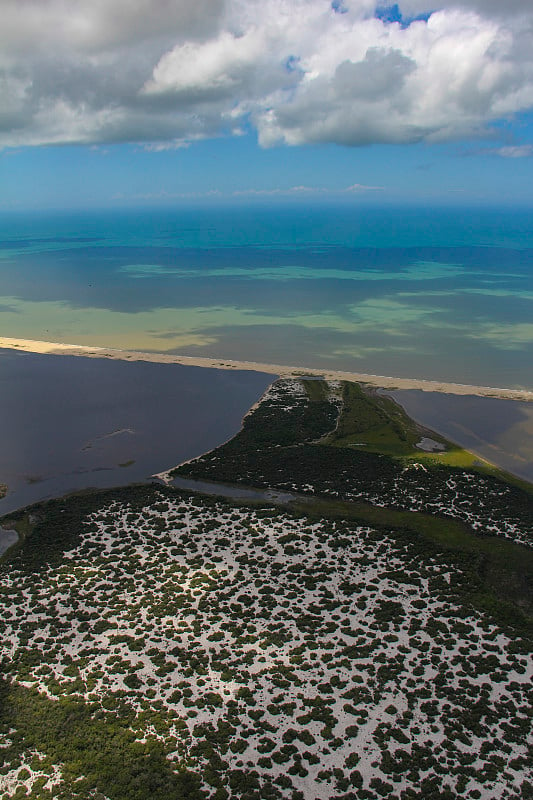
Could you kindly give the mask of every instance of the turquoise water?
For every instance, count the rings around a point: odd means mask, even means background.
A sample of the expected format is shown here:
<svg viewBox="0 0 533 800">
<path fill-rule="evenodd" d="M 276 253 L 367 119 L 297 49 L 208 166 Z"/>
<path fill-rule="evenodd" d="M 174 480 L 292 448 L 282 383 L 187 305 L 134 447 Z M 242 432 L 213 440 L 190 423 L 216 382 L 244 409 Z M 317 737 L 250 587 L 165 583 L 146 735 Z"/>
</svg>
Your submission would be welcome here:
<svg viewBox="0 0 533 800">
<path fill-rule="evenodd" d="M 83 214 L 4 214 L 0 219 L 0 335 L 222 358 L 230 358 L 500 386 L 533 388 L 533 213 L 524 211 L 420 209 L 296 208 L 280 207 L 157 211 L 145 210 Z"/>
</svg>

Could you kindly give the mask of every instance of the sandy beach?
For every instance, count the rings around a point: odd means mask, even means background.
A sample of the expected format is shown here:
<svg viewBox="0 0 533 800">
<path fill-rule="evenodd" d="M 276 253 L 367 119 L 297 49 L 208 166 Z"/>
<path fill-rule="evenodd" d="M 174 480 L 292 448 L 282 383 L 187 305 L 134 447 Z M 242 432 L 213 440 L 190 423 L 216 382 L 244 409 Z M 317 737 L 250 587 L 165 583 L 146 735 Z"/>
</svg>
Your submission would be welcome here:
<svg viewBox="0 0 533 800">
<path fill-rule="evenodd" d="M 525 389 L 513 389 L 462 384 L 411 378 L 405 378 L 341 371 L 332 371 L 302 366 L 292 366 L 225 359 L 186 356 L 154 352 L 143 352 L 15 338 L 0 337 L 0 348 L 45 354 L 80 356 L 85 357 L 174 364 L 232 370 L 249 370 L 287 377 L 305 374 L 324 377 L 329 380 L 344 380 L 360 382 L 373 386 L 389 389 L 413 389 L 459 395 L 474 395 L 533 402 L 533 392 Z"/>
</svg>

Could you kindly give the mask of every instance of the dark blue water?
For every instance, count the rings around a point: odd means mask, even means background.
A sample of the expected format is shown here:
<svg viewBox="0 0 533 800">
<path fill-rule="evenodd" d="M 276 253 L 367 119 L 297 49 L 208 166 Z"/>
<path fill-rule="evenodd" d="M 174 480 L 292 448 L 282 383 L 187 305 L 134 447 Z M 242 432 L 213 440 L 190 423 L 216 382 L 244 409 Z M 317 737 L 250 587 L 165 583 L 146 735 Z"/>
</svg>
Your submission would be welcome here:
<svg viewBox="0 0 533 800">
<path fill-rule="evenodd" d="M 240 428 L 242 418 L 274 378 L 261 373 L 204 369 L 194 367 L 22 353 L 0 349 L 0 483 L 8 484 L 9 492 L 0 502 L 0 515 L 34 502 L 84 488 L 116 486 L 149 479 L 152 474 L 204 453 L 232 437 Z"/>
<path fill-rule="evenodd" d="M 276 208 L 114 212 L 68 215 L 0 215 L 0 335 L 194 355 L 251 360 L 507 387 L 533 387 L 533 217 L 528 211 L 328 208 L 297 209 L 280 206 Z"/>
</svg>

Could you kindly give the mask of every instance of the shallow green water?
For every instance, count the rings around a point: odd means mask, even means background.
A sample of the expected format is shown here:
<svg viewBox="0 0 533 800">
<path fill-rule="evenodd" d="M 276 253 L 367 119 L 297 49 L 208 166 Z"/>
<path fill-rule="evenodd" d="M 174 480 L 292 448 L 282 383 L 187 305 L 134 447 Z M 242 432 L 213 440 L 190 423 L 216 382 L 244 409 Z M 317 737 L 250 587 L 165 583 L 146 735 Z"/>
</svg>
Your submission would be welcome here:
<svg viewBox="0 0 533 800">
<path fill-rule="evenodd" d="M 533 216 L 525 211 L 332 208 L 295 209 L 279 208 L 109 212 L 98 214 L 3 215 L 0 220 L 0 335 L 216 357 L 242 359 L 501 386 L 533 387 Z"/>
</svg>

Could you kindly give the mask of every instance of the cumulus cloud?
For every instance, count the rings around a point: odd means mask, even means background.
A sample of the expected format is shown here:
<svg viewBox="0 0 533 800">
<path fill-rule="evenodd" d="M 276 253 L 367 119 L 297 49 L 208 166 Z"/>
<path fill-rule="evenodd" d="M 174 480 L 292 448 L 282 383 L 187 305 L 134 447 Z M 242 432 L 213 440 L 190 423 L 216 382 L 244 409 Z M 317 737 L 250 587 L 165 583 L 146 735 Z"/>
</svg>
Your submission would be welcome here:
<svg viewBox="0 0 533 800">
<path fill-rule="evenodd" d="M 480 14 L 483 14 L 507 18 L 511 15 L 517 15 L 526 16 L 531 14 L 531 5 L 530 0 L 497 0 L 448 0 L 442 3 L 437 3 L 433 6 L 424 0 L 403 0 L 400 5 L 406 14 L 415 15 L 423 13 L 428 10 L 428 5 L 433 8 L 437 7 L 454 8 L 473 10 Z"/>
<path fill-rule="evenodd" d="M 530 0 L 512 0 L 504 6 L 497 0 L 438 0 L 431 12 L 423 0 L 403 0 L 395 23 L 376 11 L 385 4 L 370 0 L 345 0 L 342 6 L 324 0 L 134 0 L 3 0 L 0 33 L 0 146 L 138 141 L 153 149 L 178 146 L 204 137 L 239 134 L 247 124 L 255 127 L 262 146 L 324 142 L 352 145 L 380 142 L 438 141 L 483 135 L 492 122 L 533 107 L 533 11 Z"/>
</svg>

